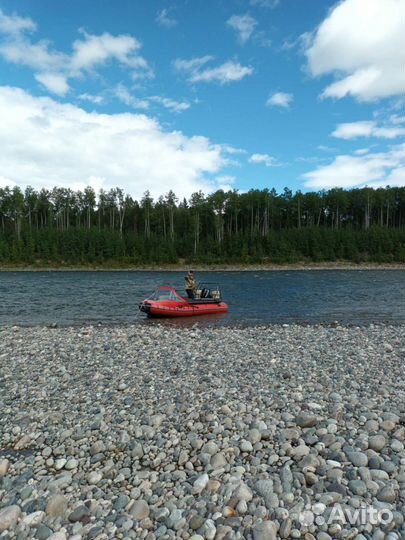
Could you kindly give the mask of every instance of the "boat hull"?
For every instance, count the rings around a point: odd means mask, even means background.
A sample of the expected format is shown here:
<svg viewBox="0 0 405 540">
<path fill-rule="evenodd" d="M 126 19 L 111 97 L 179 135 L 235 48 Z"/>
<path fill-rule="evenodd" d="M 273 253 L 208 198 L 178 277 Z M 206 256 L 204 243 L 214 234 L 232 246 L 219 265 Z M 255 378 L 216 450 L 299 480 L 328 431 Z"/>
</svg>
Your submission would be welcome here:
<svg viewBox="0 0 405 540">
<path fill-rule="evenodd" d="M 191 303 L 163 302 L 143 301 L 140 306 L 140 310 L 147 314 L 149 317 L 160 318 L 188 317 L 193 316 L 206 315 L 222 313 L 226 313 L 228 310 L 228 305 L 224 302 L 220 301 L 220 302 L 199 303 L 195 302 Z"/>
</svg>

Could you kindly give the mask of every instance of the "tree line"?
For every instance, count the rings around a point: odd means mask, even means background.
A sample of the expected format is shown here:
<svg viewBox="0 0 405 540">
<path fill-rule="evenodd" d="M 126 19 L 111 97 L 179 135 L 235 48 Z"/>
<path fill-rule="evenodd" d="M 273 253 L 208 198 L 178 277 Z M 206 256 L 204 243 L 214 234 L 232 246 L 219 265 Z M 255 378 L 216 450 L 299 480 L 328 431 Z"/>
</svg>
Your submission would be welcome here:
<svg viewBox="0 0 405 540">
<path fill-rule="evenodd" d="M 303 193 L 286 188 L 280 194 L 274 189 L 252 190 L 245 192 L 219 190 L 207 195 L 200 192 L 193 193 L 189 199 L 179 199 L 172 190 L 154 200 L 147 190 L 139 201 L 117 188 L 96 192 L 90 187 L 80 190 L 56 187 L 51 190 L 13 187 L 0 188 L 0 262 L 8 264 L 22 263 L 37 264 L 127 264 L 131 265 L 176 263 L 180 261 L 206 263 L 244 263 L 348 260 L 352 261 L 399 262 L 405 261 L 405 187 L 368 188 L 345 190 L 338 188 L 325 191 Z"/>
</svg>

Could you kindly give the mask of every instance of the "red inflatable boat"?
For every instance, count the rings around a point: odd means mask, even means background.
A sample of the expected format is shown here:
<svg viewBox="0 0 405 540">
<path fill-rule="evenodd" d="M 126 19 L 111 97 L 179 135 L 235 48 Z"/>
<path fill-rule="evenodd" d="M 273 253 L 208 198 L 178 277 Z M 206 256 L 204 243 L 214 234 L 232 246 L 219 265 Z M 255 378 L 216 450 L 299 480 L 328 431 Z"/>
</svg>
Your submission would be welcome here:
<svg viewBox="0 0 405 540">
<path fill-rule="evenodd" d="M 186 298 L 181 296 L 173 287 L 167 286 L 162 286 L 158 287 L 152 296 L 146 299 L 139 304 L 139 309 L 150 317 L 180 317 L 212 314 L 225 313 L 228 311 L 228 305 L 222 301 L 220 290 L 218 286 L 209 288 L 199 284 L 195 298 Z"/>
</svg>

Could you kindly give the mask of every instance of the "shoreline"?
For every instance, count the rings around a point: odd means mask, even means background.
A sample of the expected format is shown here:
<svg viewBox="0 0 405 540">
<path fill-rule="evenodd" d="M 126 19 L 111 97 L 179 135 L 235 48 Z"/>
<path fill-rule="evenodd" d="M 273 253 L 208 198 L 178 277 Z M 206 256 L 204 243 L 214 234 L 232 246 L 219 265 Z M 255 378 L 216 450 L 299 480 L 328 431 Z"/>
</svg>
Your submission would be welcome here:
<svg viewBox="0 0 405 540">
<path fill-rule="evenodd" d="M 291 271 L 348 270 L 352 271 L 357 270 L 405 270 L 405 263 L 363 263 L 327 262 L 325 263 L 312 263 L 274 264 L 241 265 L 235 264 L 215 264 L 211 265 L 191 264 L 187 266 L 183 264 L 173 265 L 128 266 L 127 267 L 93 266 L 36 266 L 30 265 L 4 266 L 0 265 L 0 272 L 182 272 L 187 271 L 191 267 L 197 272 L 213 272 L 217 271 L 224 272 L 247 272 L 270 271 Z"/>
</svg>

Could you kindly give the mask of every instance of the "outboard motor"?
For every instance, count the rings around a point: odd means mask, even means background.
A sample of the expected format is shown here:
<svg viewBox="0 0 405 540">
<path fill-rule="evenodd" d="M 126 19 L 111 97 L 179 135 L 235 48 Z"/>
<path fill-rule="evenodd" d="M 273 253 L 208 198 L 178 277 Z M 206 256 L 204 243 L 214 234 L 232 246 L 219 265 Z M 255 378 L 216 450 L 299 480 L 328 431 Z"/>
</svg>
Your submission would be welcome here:
<svg viewBox="0 0 405 540">
<path fill-rule="evenodd" d="M 201 292 L 201 298 L 209 298 L 210 296 L 210 290 L 207 288 L 203 288 Z"/>
</svg>

